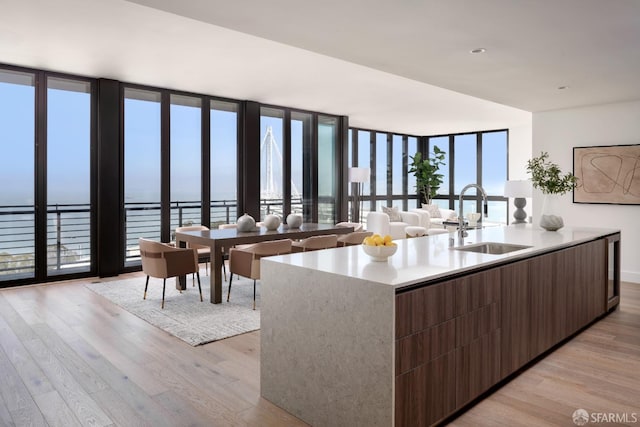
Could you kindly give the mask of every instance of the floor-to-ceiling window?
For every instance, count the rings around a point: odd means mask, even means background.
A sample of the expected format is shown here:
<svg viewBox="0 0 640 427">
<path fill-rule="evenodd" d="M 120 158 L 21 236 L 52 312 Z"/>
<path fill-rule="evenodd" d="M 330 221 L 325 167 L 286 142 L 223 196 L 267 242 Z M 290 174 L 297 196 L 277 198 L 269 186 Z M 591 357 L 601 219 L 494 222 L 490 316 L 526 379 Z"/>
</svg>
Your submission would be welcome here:
<svg viewBox="0 0 640 427">
<path fill-rule="evenodd" d="M 302 112 L 292 111 L 290 122 L 291 129 L 290 158 L 290 212 L 306 214 L 307 220 L 313 204 L 311 186 L 311 176 L 309 166 L 311 162 L 311 138 L 312 114 Z"/>
<path fill-rule="evenodd" d="M 142 237 L 156 240 L 160 240 L 161 230 L 161 92 L 130 88 L 125 88 L 124 95 L 124 198 L 125 220 L 125 261 L 139 259 L 138 238 Z"/>
<path fill-rule="evenodd" d="M 407 166 L 407 190 L 405 194 L 407 195 L 407 208 L 421 207 L 421 202 L 417 198 L 416 179 L 414 175 L 408 173 L 409 165 L 410 161 L 410 157 L 414 156 L 418 149 L 418 138 L 410 136 L 407 139 L 407 154 L 402 158 L 406 157 L 405 161 Z M 416 200 L 410 202 L 410 195 L 416 196 Z"/>
<path fill-rule="evenodd" d="M 170 198 L 171 210 L 170 231 L 182 226 L 201 225 L 202 196 L 202 178 L 201 174 L 202 156 L 202 107 L 201 98 L 174 94 L 170 94 Z"/>
<path fill-rule="evenodd" d="M 211 100 L 210 109 L 210 228 L 216 228 L 219 224 L 235 222 L 238 216 L 237 207 L 238 194 L 237 181 L 237 160 L 238 132 L 238 103 L 215 100 Z"/>
<path fill-rule="evenodd" d="M 372 132 L 361 130 L 355 130 L 357 153 L 357 164 L 352 165 L 363 168 L 367 168 L 371 171 L 375 165 L 372 163 L 373 159 L 371 155 L 372 151 L 372 144 L 371 140 Z M 360 205 L 359 216 L 355 222 L 366 221 L 367 214 L 372 210 L 371 189 L 373 180 L 370 178 L 369 180 L 361 185 L 362 188 Z"/>
<path fill-rule="evenodd" d="M 440 187 L 437 191 L 436 198 L 431 202 L 443 208 L 449 208 L 450 202 L 449 203 L 450 194 L 454 194 L 450 186 L 451 181 L 450 176 L 451 176 L 450 157 L 449 136 L 441 136 L 439 137 L 435 137 L 429 138 L 428 148 L 430 157 L 434 156 L 434 147 L 437 147 L 444 152 L 444 157 L 443 164 L 438 171 L 442 176 L 442 183 Z"/>
<path fill-rule="evenodd" d="M 508 199 L 504 198 L 504 184 L 508 178 L 508 135 L 507 131 L 497 131 L 495 132 L 485 132 L 481 133 L 482 149 L 482 179 L 483 187 L 489 196 L 487 220 L 506 224 L 508 216 Z"/>
<path fill-rule="evenodd" d="M 356 129 L 351 129 L 349 151 L 350 156 L 349 165 L 371 169 L 371 181 L 363 184 L 362 205 L 360 220 L 365 223 L 367 214 L 371 209 L 380 210 L 382 206 L 395 206 L 402 210 L 416 207 L 417 194 L 415 186 L 415 177 L 408 173 L 410 159 L 418 150 L 418 138 L 414 136 Z"/>
<path fill-rule="evenodd" d="M 35 273 L 35 104 L 35 74 L 0 69 L 0 181 L 2 188 L 0 192 L 0 280 L 33 277 Z"/>
<path fill-rule="evenodd" d="M 91 114 L 91 82 L 64 78 L 47 77 L 47 207 L 47 265 L 49 274 L 62 274 L 72 271 L 89 271 L 91 266 Z"/>
<path fill-rule="evenodd" d="M 50 277 L 91 273 L 93 266 L 92 158 L 94 99 L 92 90 L 93 80 L 55 74 L 42 71 L 33 71 L 6 67 L 0 69 L 0 189 L 0 282 L 38 280 L 46 280 Z"/>
<path fill-rule="evenodd" d="M 266 107 L 261 107 L 260 132 L 261 137 L 260 150 L 260 216 L 263 220 L 265 216 L 272 213 L 282 216 L 283 214 L 284 191 L 283 184 L 284 180 L 283 169 L 282 145 L 284 140 L 284 110 Z"/>
<path fill-rule="evenodd" d="M 434 145 L 446 152 L 445 163 L 440 170 L 443 175 L 443 182 L 433 203 L 445 208 L 459 210 L 459 203 L 460 193 L 465 186 L 472 183 L 481 185 L 485 190 L 488 196 L 488 215 L 485 220 L 507 224 L 508 199 L 503 196 L 503 189 L 504 183 L 507 179 L 508 163 L 508 130 L 503 130 L 479 132 L 432 137 L 428 137 L 428 146 L 431 153 Z M 464 212 L 482 212 L 482 198 L 475 188 L 469 188 L 463 196 L 463 204 Z"/>
<path fill-rule="evenodd" d="M 338 220 L 336 208 L 338 203 L 336 197 L 337 197 L 338 173 L 337 153 L 338 133 L 338 121 L 336 117 L 318 116 L 318 223 L 334 223 Z"/>
<path fill-rule="evenodd" d="M 389 203 L 386 197 L 388 194 L 388 184 L 390 180 L 390 173 L 391 167 L 389 164 L 388 152 L 389 148 L 387 133 L 376 132 L 375 137 L 375 194 L 376 196 L 375 211 L 381 211 L 381 206 L 387 206 Z"/>
</svg>

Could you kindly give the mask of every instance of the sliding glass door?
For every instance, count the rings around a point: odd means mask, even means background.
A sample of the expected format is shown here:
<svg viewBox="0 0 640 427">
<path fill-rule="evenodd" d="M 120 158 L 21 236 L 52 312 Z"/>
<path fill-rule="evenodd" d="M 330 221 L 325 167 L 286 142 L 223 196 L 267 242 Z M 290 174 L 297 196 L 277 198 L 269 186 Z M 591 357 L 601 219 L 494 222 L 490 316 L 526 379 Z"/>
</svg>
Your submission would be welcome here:
<svg viewBox="0 0 640 427">
<path fill-rule="evenodd" d="M 138 238 L 143 237 L 160 241 L 161 227 L 161 98 L 160 92 L 129 88 L 124 90 L 124 199 L 125 221 L 125 263 L 139 260 Z"/>
<path fill-rule="evenodd" d="M 35 103 L 35 74 L 0 69 L 0 182 L 2 186 L 0 193 L 0 281 L 34 277 L 35 273 Z"/>
<path fill-rule="evenodd" d="M 91 269 L 91 117 L 91 82 L 52 77 L 47 79 L 47 243 L 47 267 L 49 276 L 75 272 L 85 272 Z"/>
<path fill-rule="evenodd" d="M 50 73 L 5 68 L 0 71 L 0 283 L 27 283 L 33 279 L 44 281 L 49 277 L 91 272 L 93 267 L 92 206 L 92 178 L 93 108 L 92 81 L 88 79 L 56 76 Z"/>
</svg>

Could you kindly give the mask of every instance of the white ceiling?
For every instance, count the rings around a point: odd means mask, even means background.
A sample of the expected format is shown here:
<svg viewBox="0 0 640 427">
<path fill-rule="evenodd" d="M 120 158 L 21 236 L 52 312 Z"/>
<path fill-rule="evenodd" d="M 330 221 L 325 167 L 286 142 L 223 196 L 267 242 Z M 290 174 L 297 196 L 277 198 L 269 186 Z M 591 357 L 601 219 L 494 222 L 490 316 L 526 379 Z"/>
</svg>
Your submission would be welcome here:
<svg viewBox="0 0 640 427">
<path fill-rule="evenodd" d="M 636 0 L 402 0 L 324 0 L 315 2 L 295 0 L 180 0 L 0 0 L 0 62 L 242 99 L 350 116 L 350 125 L 422 135 L 509 127 L 530 121 L 531 112 L 640 99 L 640 2 Z M 483 55 L 470 55 L 469 50 L 480 47 L 488 49 Z"/>
</svg>

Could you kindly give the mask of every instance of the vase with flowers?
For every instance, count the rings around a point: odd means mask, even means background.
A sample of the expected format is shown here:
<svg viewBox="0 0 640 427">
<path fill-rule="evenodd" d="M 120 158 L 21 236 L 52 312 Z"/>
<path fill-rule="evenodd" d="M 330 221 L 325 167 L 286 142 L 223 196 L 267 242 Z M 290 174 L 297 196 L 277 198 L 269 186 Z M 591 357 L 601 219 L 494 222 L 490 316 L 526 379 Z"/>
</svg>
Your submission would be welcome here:
<svg viewBox="0 0 640 427">
<path fill-rule="evenodd" d="M 527 161 L 527 171 L 531 174 L 533 187 L 541 190 L 544 195 L 541 218 L 539 223 L 542 228 L 549 231 L 555 231 L 563 227 L 564 225 L 562 216 L 557 212 L 557 197 L 573 190 L 577 183 L 577 179 L 571 172 L 563 174 L 559 166 L 549 161 L 549 156 L 547 152 L 541 152 L 541 155 L 533 158 Z"/>
</svg>

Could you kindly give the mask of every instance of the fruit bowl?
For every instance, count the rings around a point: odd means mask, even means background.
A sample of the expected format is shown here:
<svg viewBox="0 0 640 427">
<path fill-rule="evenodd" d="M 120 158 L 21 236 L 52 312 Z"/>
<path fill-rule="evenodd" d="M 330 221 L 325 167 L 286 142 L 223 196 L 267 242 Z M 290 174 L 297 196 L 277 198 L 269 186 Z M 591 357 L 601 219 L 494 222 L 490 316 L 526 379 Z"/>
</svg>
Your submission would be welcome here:
<svg viewBox="0 0 640 427">
<path fill-rule="evenodd" d="M 388 257 L 392 256 L 397 250 L 397 245 L 387 246 L 375 246 L 363 244 L 362 247 L 365 253 L 371 257 L 373 261 L 387 261 Z"/>
</svg>

